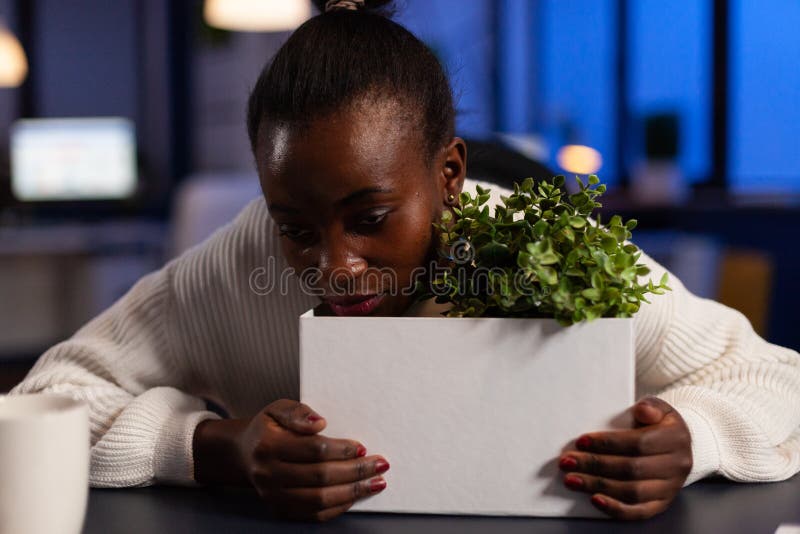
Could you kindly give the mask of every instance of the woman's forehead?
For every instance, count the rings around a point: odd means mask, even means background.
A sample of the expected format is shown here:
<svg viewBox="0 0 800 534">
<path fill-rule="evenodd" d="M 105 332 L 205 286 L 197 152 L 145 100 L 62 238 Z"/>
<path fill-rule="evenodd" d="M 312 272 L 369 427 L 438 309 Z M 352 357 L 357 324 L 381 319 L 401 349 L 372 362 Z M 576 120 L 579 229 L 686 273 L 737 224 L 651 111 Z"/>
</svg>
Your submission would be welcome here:
<svg viewBox="0 0 800 534">
<path fill-rule="evenodd" d="M 428 168 L 418 138 L 421 134 L 390 107 L 372 106 L 371 109 L 353 108 L 324 117 L 303 125 L 289 124 L 268 125 L 260 137 L 257 157 L 260 176 L 265 193 L 274 196 L 284 193 L 291 195 L 301 190 L 311 193 L 318 189 L 327 196 L 341 195 L 352 189 L 368 187 L 394 187 L 399 184 L 416 182 L 415 178 L 427 175 Z"/>
</svg>

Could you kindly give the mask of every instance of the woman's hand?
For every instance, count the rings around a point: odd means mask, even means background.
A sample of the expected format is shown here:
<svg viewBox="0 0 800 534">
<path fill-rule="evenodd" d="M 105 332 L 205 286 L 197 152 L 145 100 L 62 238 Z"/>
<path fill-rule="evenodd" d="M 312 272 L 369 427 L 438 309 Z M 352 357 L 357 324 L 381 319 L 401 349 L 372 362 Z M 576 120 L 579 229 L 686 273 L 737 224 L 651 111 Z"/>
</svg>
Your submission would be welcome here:
<svg viewBox="0 0 800 534">
<path fill-rule="evenodd" d="M 380 456 L 366 456 L 366 448 L 357 441 L 329 438 L 318 434 L 326 427 L 325 421 L 308 406 L 293 400 L 281 399 L 270 404 L 250 421 L 204 421 L 195 432 L 196 478 L 199 483 L 216 478 L 219 482 L 224 469 L 202 469 L 203 459 L 214 455 L 214 448 L 207 445 L 219 440 L 208 436 L 217 430 L 202 425 L 230 425 L 222 441 L 228 442 L 228 450 L 237 460 L 233 471 L 238 472 L 239 482 L 249 482 L 278 515 L 291 519 L 325 521 L 344 513 L 358 500 L 382 491 L 386 486 L 386 481 L 379 475 L 389 469 L 389 464 Z M 228 482 L 237 482 L 234 477 Z"/>
<path fill-rule="evenodd" d="M 678 493 L 691 470 L 692 460 L 690 433 L 681 416 L 667 403 L 655 397 L 648 397 L 636 403 L 632 409 L 637 424 L 635 429 L 591 433 L 581 436 L 576 442 L 578 450 L 562 454 L 559 465 L 566 473 L 564 483 L 570 489 L 592 494 L 591 501 L 593 505 L 614 518 L 628 520 L 649 518 L 665 510 Z"/>
</svg>

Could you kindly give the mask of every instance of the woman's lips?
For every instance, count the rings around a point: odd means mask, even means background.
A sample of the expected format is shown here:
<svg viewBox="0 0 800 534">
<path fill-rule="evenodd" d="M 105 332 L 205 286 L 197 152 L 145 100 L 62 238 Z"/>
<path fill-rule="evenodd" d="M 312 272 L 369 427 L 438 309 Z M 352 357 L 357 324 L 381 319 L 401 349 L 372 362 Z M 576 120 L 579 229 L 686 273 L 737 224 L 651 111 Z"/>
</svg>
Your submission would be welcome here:
<svg viewBox="0 0 800 534">
<path fill-rule="evenodd" d="M 382 301 L 385 296 L 382 294 L 373 295 L 353 296 L 328 298 L 324 299 L 331 309 L 334 314 L 338 316 L 354 316 L 367 315 L 373 311 Z"/>
</svg>

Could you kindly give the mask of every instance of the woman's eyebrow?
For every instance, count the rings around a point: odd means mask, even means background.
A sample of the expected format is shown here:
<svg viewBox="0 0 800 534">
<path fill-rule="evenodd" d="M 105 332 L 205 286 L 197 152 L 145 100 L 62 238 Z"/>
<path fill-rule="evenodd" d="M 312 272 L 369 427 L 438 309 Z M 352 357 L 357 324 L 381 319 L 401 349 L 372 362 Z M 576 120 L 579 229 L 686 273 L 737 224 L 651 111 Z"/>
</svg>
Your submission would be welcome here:
<svg viewBox="0 0 800 534">
<path fill-rule="evenodd" d="M 373 194 L 387 194 L 392 193 L 395 191 L 389 188 L 373 187 L 367 187 L 349 194 L 336 202 L 336 204 L 345 205 L 352 203 L 361 198 Z M 270 212 L 277 211 L 289 214 L 295 214 L 300 213 L 298 209 L 283 204 L 275 203 L 268 204 L 268 209 Z"/>
<path fill-rule="evenodd" d="M 362 197 L 378 193 L 386 194 L 394 192 L 393 189 L 377 187 L 368 187 L 356 191 L 349 194 L 336 202 L 338 204 L 342 205 L 346 205 L 351 203 L 357 200 Z"/>
<path fill-rule="evenodd" d="M 281 204 L 268 204 L 268 211 L 272 212 L 277 211 L 284 212 L 290 214 L 294 214 L 298 213 L 298 210 L 294 208 Z"/>
</svg>

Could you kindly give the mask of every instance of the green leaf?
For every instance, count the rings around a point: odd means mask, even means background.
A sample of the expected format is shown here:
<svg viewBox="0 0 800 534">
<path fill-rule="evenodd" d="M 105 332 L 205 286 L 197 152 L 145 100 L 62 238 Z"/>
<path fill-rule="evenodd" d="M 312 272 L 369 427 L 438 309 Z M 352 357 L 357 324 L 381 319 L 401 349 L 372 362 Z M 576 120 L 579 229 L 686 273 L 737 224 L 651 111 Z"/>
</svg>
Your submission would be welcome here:
<svg viewBox="0 0 800 534">
<path fill-rule="evenodd" d="M 627 233 L 624 227 L 618 226 L 613 226 L 609 229 L 616 239 L 616 241 L 622 243 L 627 237 Z"/>
<path fill-rule="evenodd" d="M 542 266 L 536 270 L 537 274 L 542 282 L 550 285 L 554 285 L 558 283 L 558 276 L 556 271 L 552 267 Z"/>
<path fill-rule="evenodd" d="M 599 183 L 599 177 L 593 174 L 591 175 L 589 175 L 588 180 L 589 184 L 594 185 Z"/>
<path fill-rule="evenodd" d="M 570 226 L 577 229 L 585 227 L 587 222 L 584 217 L 576 216 L 569 216 L 569 222 Z"/>
<path fill-rule="evenodd" d="M 583 206 L 589 202 L 589 196 L 583 192 L 573 194 L 569 196 L 570 203 L 574 206 L 579 208 Z"/>
<path fill-rule="evenodd" d="M 532 191 L 534 184 L 533 178 L 531 177 L 527 177 L 529 178 L 525 178 L 520 186 L 520 189 L 524 192 L 528 192 L 528 193 Z"/>
<path fill-rule="evenodd" d="M 593 288 L 589 288 L 581 291 L 581 295 L 591 300 L 598 300 L 602 298 L 602 290 Z"/>
<path fill-rule="evenodd" d="M 617 241 L 615 238 L 608 236 L 604 236 L 601 240 L 601 246 L 603 250 L 607 253 L 611 253 L 616 249 L 617 245 Z"/>
<path fill-rule="evenodd" d="M 477 250 L 477 256 L 480 261 L 491 266 L 495 266 L 500 265 L 509 261 L 511 257 L 511 251 L 507 245 L 493 241 Z"/>
<path fill-rule="evenodd" d="M 560 230 L 560 234 L 564 236 L 571 244 L 575 241 L 575 232 L 569 227 L 565 227 Z"/>
</svg>

